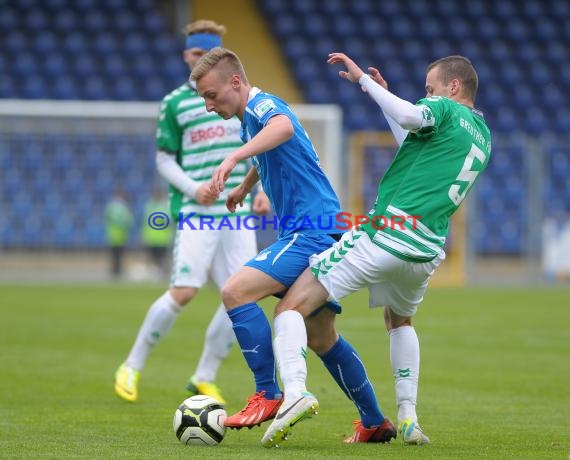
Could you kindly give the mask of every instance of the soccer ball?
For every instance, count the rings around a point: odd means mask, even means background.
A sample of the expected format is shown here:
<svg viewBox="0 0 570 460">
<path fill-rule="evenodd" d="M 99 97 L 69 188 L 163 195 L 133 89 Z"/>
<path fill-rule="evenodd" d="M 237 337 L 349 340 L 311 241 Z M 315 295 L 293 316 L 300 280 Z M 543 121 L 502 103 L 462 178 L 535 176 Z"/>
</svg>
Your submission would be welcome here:
<svg viewBox="0 0 570 460">
<path fill-rule="evenodd" d="M 179 405 L 174 414 L 173 425 L 174 431 L 177 437 L 183 444 L 202 445 L 218 445 L 223 439 L 225 434 L 226 428 L 224 424 L 227 414 L 222 405 L 215 399 L 211 397 L 202 395 L 196 395 L 186 399 Z"/>
</svg>

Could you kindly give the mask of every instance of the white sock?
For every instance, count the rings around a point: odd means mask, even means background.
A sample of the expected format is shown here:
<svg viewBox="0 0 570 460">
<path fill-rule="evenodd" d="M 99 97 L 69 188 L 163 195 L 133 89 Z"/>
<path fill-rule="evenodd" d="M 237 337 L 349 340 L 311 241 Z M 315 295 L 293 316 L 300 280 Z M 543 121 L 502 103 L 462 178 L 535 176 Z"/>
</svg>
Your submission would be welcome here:
<svg viewBox="0 0 570 460">
<path fill-rule="evenodd" d="M 222 360 L 227 356 L 232 346 L 237 341 L 233 330 L 232 323 L 228 315 L 223 302 L 219 306 L 206 331 L 203 351 L 197 367 L 193 376 L 197 381 L 215 382 L 217 372 Z"/>
<path fill-rule="evenodd" d="M 306 368 L 307 336 L 306 329 L 302 315 L 295 311 L 289 310 L 279 314 L 274 321 L 275 336 L 274 341 L 274 352 L 284 389 L 285 399 L 297 398 L 302 392 L 306 392 L 307 366 Z"/>
<path fill-rule="evenodd" d="M 401 326 L 390 331 L 390 358 L 392 370 L 395 379 L 396 393 L 396 400 L 398 408 L 398 423 L 407 418 L 417 421 L 416 407 L 420 361 L 420 354 L 418 338 L 414 328 L 410 326 Z"/>
<path fill-rule="evenodd" d="M 181 310 L 181 308 L 175 301 L 168 290 L 152 304 L 140 328 L 134 344 L 126 360 L 126 365 L 140 371 L 143 370 L 146 360 L 150 352 L 154 347 L 168 332 L 171 328 Z"/>
</svg>

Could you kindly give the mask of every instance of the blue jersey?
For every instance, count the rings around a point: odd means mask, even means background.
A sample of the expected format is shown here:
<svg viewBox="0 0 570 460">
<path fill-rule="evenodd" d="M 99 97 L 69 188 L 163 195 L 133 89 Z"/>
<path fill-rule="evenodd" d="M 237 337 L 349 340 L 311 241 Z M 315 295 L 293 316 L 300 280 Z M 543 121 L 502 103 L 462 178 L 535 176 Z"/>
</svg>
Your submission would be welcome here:
<svg viewBox="0 0 570 460">
<path fill-rule="evenodd" d="M 294 134 L 290 139 L 271 150 L 252 157 L 252 161 L 257 171 L 264 189 L 279 220 L 279 238 L 283 238 L 297 232 L 334 234 L 340 232 L 336 227 L 336 215 L 341 212 L 339 201 L 328 179 L 321 168 L 317 154 L 306 132 L 295 115 L 284 101 L 255 87 L 250 92 L 242 123 L 242 141 L 247 142 L 261 131 L 274 115 L 285 115 L 290 119 L 294 129 Z"/>
</svg>

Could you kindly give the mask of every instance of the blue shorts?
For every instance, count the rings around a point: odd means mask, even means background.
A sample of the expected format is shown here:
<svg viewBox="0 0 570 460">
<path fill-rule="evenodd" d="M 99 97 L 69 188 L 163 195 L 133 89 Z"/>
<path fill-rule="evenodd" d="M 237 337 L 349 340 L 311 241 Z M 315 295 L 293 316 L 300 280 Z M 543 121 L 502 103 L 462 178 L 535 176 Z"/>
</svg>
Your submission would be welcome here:
<svg viewBox="0 0 570 460">
<path fill-rule="evenodd" d="M 341 235 L 337 235 L 302 233 L 295 233 L 288 237 L 277 241 L 263 250 L 255 257 L 244 265 L 260 270 L 288 288 L 292 285 L 295 281 L 309 266 L 309 257 L 315 254 L 318 254 L 331 247 Z M 340 313 L 341 309 L 340 305 L 335 302 L 330 302 L 325 305 L 336 313 Z"/>
</svg>

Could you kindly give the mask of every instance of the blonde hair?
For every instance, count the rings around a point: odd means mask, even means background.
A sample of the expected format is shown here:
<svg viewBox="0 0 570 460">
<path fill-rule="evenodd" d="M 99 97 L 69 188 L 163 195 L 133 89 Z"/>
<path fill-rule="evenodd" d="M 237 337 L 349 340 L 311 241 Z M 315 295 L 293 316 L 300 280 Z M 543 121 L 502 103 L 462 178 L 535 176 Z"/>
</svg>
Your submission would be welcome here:
<svg viewBox="0 0 570 460">
<path fill-rule="evenodd" d="M 200 79 L 215 67 L 219 77 L 222 80 L 227 80 L 233 75 L 239 75 L 242 82 L 246 84 L 249 84 L 242 64 L 238 56 L 230 50 L 220 47 L 216 47 L 200 58 L 192 70 L 190 78 L 195 81 Z"/>
<path fill-rule="evenodd" d="M 218 24 L 214 21 L 205 19 L 201 19 L 188 24 L 183 28 L 183 32 L 187 35 L 191 35 L 199 33 L 209 33 L 221 36 L 225 34 L 227 30 L 225 26 Z"/>
</svg>

